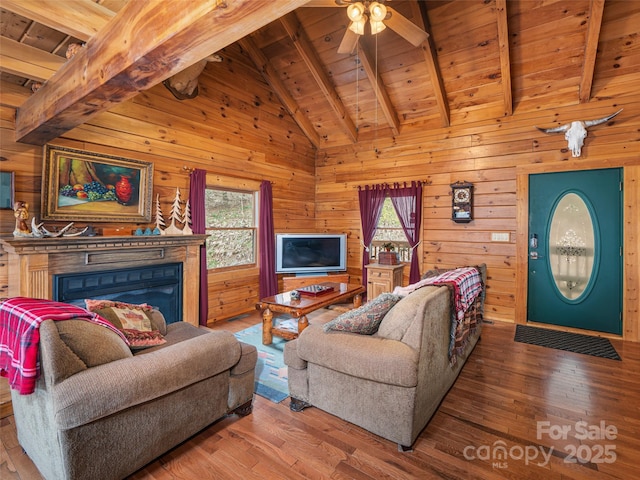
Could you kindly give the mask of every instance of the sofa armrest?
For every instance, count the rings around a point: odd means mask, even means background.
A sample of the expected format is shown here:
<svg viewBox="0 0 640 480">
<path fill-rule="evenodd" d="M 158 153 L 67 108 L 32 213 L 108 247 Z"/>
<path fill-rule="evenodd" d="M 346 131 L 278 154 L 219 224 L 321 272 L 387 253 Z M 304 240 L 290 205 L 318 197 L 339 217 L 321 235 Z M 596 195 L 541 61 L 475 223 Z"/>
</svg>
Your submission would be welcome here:
<svg viewBox="0 0 640 480">
<path fill-rule="evenodd" d="M 312 364 L 317 364 L 330 369 L 360 378 L 382 383 L 407 387 L 414 387 L 417 383 L 417 372 L 418 352 L 403 342 L 368 335 L 340 332 L 324 332 L 321 325 L 312 324 L 301 333 L 297 341 L 297 353 L 300 358 Z"/>
<path fill-rule="evenodd" d="M 230 369 L 239 361 L 241 353 L 241 345 L 231 332 L 217 331 L 193 338 L 144 355 L 118 360 L 82 371 L 51 387 L 55 420 L 57 428 L 64 430 L 88 423 L 122 410 L 165 395 Z"/>
</svg>

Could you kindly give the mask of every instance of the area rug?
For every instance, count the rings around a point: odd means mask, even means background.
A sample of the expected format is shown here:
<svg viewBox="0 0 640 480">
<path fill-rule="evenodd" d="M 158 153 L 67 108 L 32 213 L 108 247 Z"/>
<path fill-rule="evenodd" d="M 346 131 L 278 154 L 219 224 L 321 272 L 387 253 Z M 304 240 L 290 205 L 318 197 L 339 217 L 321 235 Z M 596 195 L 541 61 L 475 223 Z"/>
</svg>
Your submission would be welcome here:
<svg viewBox="0 0 640 480">
<path fill-rule="evenodd" d="M 274 336 L 272 345 L 262 345 L 262 322 L 239 332 L 235 333 L 236 338 L 243 342 L 250 344 L 256 347 L 258 351 L 258 358 L 256 366 L 255 379 L 255 393 L 276 403 L 280 402 L 289 396 L 288 383 L 288 369 L 283 360 L 283 349 L 286 342 L 283 338 Z"/>
<path fill-rule="evenodd" d="M 588 355 L 616 360 L 622 360 L 609 340 L 605 338 L 541 328 L 522 325 L 517 325 L 514 341 L 518 342 L 535 345 Z"/>
</svg>

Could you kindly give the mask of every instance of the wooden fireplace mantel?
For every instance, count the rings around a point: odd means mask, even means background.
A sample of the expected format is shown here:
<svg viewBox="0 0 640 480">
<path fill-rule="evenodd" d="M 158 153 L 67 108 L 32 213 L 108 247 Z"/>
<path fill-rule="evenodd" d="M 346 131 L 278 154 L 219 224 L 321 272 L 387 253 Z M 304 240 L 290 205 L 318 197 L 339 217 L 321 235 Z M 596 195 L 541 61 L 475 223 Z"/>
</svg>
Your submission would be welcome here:
<svg viewBox="0 0 640 480">
<path fill-rule="evenodd" d="M 52 299 L 53 283 L 54 275 L 79 272 L 107 270 L 179 262 L 183 263 L 183 286 L 191 285 L 199 279 L 200 263 L 200 247 L 206 239 L 206 235 L 162 236 L 131 236 L 34 238 L 0 237 L 0 244 L 9 256 L 9 296 L 25 296 L 35 298 Z M 199 322 L 199 288 L 183 288 L 183 320 L 197 326 Z"/>
</svg>

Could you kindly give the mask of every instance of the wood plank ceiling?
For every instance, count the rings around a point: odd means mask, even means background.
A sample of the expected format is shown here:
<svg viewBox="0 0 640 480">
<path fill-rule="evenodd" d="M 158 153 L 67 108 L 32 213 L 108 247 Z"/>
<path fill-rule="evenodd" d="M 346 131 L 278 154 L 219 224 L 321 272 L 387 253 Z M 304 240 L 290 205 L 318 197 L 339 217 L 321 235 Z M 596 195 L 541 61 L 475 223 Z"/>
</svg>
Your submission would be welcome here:
<svg viewBox="0 0 640 480">
<path fill-rule="evenodd" d="M 405 125 L 414 124 L 430 129 L 480 120 L 497 119 L 521 111 L 533 111 L 543 105 L 562 106 L 589 102 L 595 91 L 606 93 L 606 80 L 615 75 L 637 75 L 640 70 L 640 49 L 637 36 L 640 0 L 449 0 L 417 1 L 387 0 L 395 11 L 429 33 L 427 40 L 415 47 L 389 27 L 377 35 L 362 35 L 353 54 L 336 53 L 349 23 L 345 9 L 331 0 L 268 0 L 194 0 L 188 3 L 162 0 L 131 2 L 124 0 L 3 0 L 1 7 L 0 77 L 2 90 L 21 92 L 42 81 L 44 86 L 17 106 L 16 140 L 40 145 L 159 82 L 211 53 L 218 52 L 224 60 L 224 48 L 242 48 L 312 144 L 319 148 L 344 145 L 377 137 L 400 135 Z M 64 55 L 70 43 L 86 43 L 85 49 L 68 61 Z M 203 74 L 215 76 L 216 63 L 209 63 Z"/>
</svg>

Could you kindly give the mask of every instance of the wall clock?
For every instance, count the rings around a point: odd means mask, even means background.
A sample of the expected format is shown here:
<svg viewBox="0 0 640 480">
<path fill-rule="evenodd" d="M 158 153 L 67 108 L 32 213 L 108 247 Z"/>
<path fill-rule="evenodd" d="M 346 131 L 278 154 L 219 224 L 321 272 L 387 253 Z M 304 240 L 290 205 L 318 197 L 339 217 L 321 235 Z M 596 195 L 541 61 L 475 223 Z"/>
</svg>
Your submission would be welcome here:
<svg viewBox="0 0 640 480">
<path fill-rule="evenodd" d="M 459 181 L 450 185 L 452 189 L 452 220 L 458 223 L 465 223 L 469 222 L 473 219 L 472 210 L 473 184 L 465 181 Z"/>
</svg>

